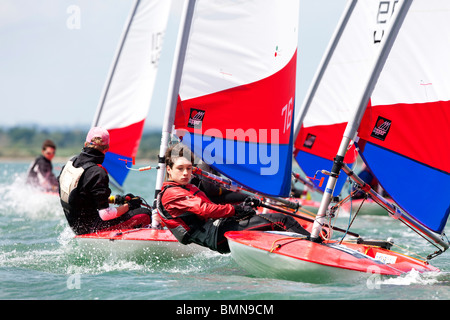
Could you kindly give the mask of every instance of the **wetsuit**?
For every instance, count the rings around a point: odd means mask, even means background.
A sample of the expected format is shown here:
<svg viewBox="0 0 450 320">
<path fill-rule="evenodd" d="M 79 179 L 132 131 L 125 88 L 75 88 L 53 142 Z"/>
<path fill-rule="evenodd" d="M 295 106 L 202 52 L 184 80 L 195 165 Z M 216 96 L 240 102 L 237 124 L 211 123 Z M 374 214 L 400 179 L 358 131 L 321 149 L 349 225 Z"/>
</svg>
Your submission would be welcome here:
<svg viewBox="0 0 450 320">
<path fill-rule="evenodd" d="M 41 155 L 36 158 L 34 162 L 30 167 L 28 171 L 27 178 L 27 184 L 43 189 L 45 191 L 58 191 L 58 181 L 53 172 L 53 167 L 51 161 L 46 158 L 42 155 Z"/>
<path fill-rule="evenodd" d="M 62 206 L 69 225 L 76 234 L 81 234 L 92 233 L 101 230 L 125 228 L 129 228 L 147 225 L 151 222 L 151 211 L 144 208 L 139 208 L 129 211 L 117 218 L 105 221 L 99 216 L 99 210 L 106 209 L 109 207 L 109 197 L 111 193 L 109 186 L 109 178 L 107 172 L 101 165 L 104 159 L 104 154 L 96 149 L 85 147 L 80 155 L 70 160 L 63 168 L 59 177 L 61 187 L 60 194 Z M 69 167 L 74 168 L 83 168 L 81 176 L 76 177 L 67 173 Z M 64 191 L 68 183 L 73 183 L 64 197 Z M 76 185 L 69 179 L 79 179 Z"/>
<path fill-rule="evenodd" d="M 222 253 L 226 253 L 230 252 L 227 240 L 224 235 L 226 231 L 251 230 L 284 230 L 309 235 L 309 233 L 296 222 L 292 217 L 281 214 L 275 213 L 262 214 L 254 215 L 247 219 L 239 220 L 235 219 L 235 207 L 230 204 L 221 205 L 212 203 L 205 194 L 195 186 L 191 184 L 184 186 L 170 181 L 164 183 L 157 200 L 158 213 L 165 224 L 182 244 L 196 243 Z"/>
</svg>

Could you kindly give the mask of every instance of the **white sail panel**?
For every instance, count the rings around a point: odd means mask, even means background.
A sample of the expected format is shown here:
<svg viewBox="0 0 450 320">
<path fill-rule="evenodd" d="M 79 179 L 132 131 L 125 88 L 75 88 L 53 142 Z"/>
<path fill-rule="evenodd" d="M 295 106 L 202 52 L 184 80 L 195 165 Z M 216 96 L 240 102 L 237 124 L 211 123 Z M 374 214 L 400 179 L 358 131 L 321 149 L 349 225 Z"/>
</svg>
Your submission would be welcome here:
<svg viewBox="0 0 450 320">
<path fill-rule="evenodd" d="M 348 122 L 358 106 L 360 94 L 364 88 L 365 80 L 369 77 L 373 60 L 377 56 L 384 30 L 390 17 L 391 12 L 384 13 L 386 9 L 380 8 L 379 1 L 359 1 L 354 8 L 350 18 L 329 63 L 322 79 L 315 94 L 311 105 L 304 119 L 303 125 L 307 127 L 321 125 L 327 125 Z M 379 21 L 386 21 L 386 23 L 379 23 Z"/>
<path fill-rule="evenodd" d="M 381 73 L 379 80 L 371 98 L 372 105 L 387 105 L 401 103 L 423 103 L 442 100 L 446 101 L 450 100 L 450 75 L 449 42 L 450 38 L 449 25 L 450 1 L 414 1 L 409 11 L 408 16 L 387 61 L 384 69 L 390 71 Z"/>
<path fill-rule="evenodd" d="M 276 1 L 258 0 L 236 1 L 210 0 L 197 2 L 188 48 L 189 53 L 186 57 L 184 68 L 184 74 L 180 91 L 180 97 L 184 100 L 224 90 L 263 79 L 279 71 L 289 62 L 297 48 L 297 42 L 291 40 L 298 35 L 298 0 L 284 0 L 282 5 Z M 284 19 L 274 19 L 282 15 Z"/>
<path fill-rule="evenodd" d="M 95 124 L 109 129 L 125 127 L 143 120 L 147 116 L 153 91 L 161 49 L 167 23 L 171 1 L 161 1 L 141 0 L 136 3 L 135 10 L 132 14 L 129 25 L 125 26 L 123 40 L 119 45 L 116 59 L 112 65 L 109 78 L 105 85 L 105 89 L 99 105 Z"/>
<path fill-rule="evenodd" d="M 125 26 L 122 37 L 101 97 L 92 126 L 101 126 L 109 131 L 111 138 L 110 148 L 105 157 L 104 166 L 117 183 L 122 185 L 128 173 L 126 162 L 131 161 L 136 156 L 142 135 L 145 120 L 148 114 L 152 97 L 162 45 L 169 14 L 171 2 L 166 0 L 137 0 L 134 5 L 128 21 Z"/>
</svg>

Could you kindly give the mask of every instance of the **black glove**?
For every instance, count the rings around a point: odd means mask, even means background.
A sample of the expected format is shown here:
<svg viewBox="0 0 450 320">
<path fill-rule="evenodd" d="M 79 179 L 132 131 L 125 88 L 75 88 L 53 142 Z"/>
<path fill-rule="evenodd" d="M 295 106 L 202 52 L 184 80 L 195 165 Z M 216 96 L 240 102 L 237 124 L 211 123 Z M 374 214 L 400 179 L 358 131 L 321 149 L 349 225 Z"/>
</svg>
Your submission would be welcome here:
<svg viewBox="0 0 450 320">
<path fill-rule="evenodd" d="M 251 207 L 255 208 L 259 206 L 261 206 L 261 200 L 260 200 L 257 198 L 252 197 L 248 197 L 244 200 L 244 204 Z"/>
<path fill-rule="evenodd" d="M 235 216 L 234 216 L 236 220 L 242 220 L 247 219 L 256 214 L 255 210 L 250 206 L 245 204 L 245 202 L 238 205 L 234 205 L 235 211 Z"/>
<path fill-rule="evenodd" d="M 137 196 L 132 195 L 134 194 L 129 193 L 124 196 L 125 200 L 125 201 L 129 201 Z"/>
<path fill-rule="evenodd" d="M 117 205 L 123 205 L 125 202 L 125 197 L 120 195 L 117 195 L 113 196 L 113 203 Z"/>
<path fill-rule="evenodd" d="M 134 197 L 132 198 L 125 203 L 128 203 L 129 210 L 133 210 L 141 207 L 142 201 L 139 197 Z"/>
</svg>

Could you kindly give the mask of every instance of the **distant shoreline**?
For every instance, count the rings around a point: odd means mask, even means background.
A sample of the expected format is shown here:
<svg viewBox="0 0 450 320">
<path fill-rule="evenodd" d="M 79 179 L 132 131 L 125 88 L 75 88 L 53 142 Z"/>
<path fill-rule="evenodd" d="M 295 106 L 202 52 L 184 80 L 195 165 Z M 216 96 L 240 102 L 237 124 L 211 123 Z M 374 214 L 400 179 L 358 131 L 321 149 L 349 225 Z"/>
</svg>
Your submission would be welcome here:
<svg viewBox="0 0 450 320">
<path fill-rule="evenodd" d="M 22 163 L 27 164 L 27 163 L 31 164 L 31 162 L 35 160 L 36 157 L 0 157 L 0 163 Z M 144 164 L 145 165 L 155 165 L 157 161 L 153 160 L 154 161 L 150 161 L 146 159 L 136 159 L 135 162 L 140 165 Z M 52 161 L 53 164 L 58 163 L 66 163 L 69 159 L 71 157 L 55 157 Z"/>
</svg>

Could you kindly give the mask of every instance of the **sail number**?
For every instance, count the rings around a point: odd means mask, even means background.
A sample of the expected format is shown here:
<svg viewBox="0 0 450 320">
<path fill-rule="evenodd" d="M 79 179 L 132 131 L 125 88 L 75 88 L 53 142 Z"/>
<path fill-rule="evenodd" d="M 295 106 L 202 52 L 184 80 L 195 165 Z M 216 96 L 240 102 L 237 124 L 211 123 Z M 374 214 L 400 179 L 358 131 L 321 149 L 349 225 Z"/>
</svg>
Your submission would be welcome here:
<svg viewBox="0 0 450 320">
<path fill-rule="evenodd" d="M 384 35 L 385 29 L 386 26 L 395 11 L 396 6 L 399 0 L 395 0 L 391 1 L 384 0 L 379 2 L 378 10 L 377 15 L 376 22 L 377 26 L 374 32 L 374 43 L 380 43 Z"/>
<path fill-rule="evenodd" d="M 283 133 L 287 132 L 286 131 L 290 130 L 292 121 L 293 106 L 294 106 L 293 102 L 293 98 L 291 97 L 288 104 L 285 105 L 282 109 L 281 116 L 284 117 Z"/>
<path fill-rule="evenodd" d="M 156 32 L 152 34 L 151 53 L 151 62 L 157 66 L 158 66 L 158 64 L 162 48 L 162 45 L 165 33 L 162 31 L 160 32 Z"/>
</svg>

